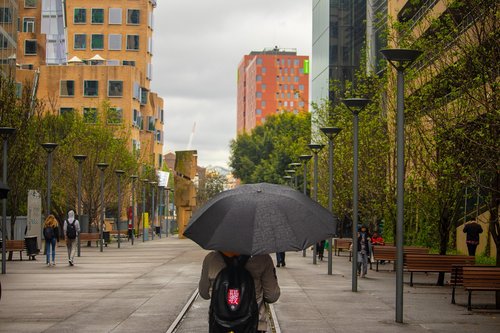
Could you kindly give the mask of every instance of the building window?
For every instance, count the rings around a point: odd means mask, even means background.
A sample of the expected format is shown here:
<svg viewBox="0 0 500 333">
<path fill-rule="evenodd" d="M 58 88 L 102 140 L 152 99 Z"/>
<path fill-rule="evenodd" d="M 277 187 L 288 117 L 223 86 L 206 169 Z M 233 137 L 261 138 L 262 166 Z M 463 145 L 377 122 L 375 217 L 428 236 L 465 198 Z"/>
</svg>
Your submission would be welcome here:
<svg viewBox="0 0 500 333">
<path fill-rule="evenodd" d="M 262 84 L 261 87 L 261 88 L 263 91 L 266 90 L 267 86 L 266 84 Z"/>
<path fill-rule="evenodd" d="M 108 49 L 111 50 L 121 50 L 122 48 L 122 35 L 120 34 L 109 34 L 108 37 Z"/>
<path fill-rule="evenodd" d="M 299 59 L 295 59 L 294 62 L 294 66 L 299 66 L 299 62 L 300 64 Z"/>
<path fill-rule="evenodd" d="M 24 0 L 24 8 L 36 8 L 36 0 Z"/>
<path fill-rule="evenodd" d="M 35 40 L 25 40 L 25 47 L 24 54 L 27 55 L 36 55 L 37 53 L 37 41 Z"/>
<path fill-rule="evenodd" d="M 127 24 L 131 24 L 136 25 L 140 24 L 140 10 L 136 9 L 128 9 L 127 12 Z"/>
<path fill-rule="evenodd" d="M 70 107 L 61 107 L 59 111 L 61 111 L 58 113 L 62 116 L 72 114 L 74 111 L 74 109 Z"/>
<path fill-rule="evenodd" d="M 261 115 L 262 114 L 262 110 L 260 109 L 256 109 L 256 115 Z"/>
<path fill-rule="evenodd" d="M 108 81 L 108 97 L 122 97 L 123 95 L 123 81 Z"/>
<path fill-rule="evenodd" d="M 148 126 L 147 130 L 153 132 L 155 131 L 155 121 L 154 117 L 149 116 L 148 119 Z"/>
<path fill-rule="evenodd" d="M 91 9 L 91 17 L 92 15 L 91 22 L 93 24 L 103 24 L 104 22 L 104 9 L 100 8 L 95 8 Z"/>
<path fill-rule="evenodd" d="M 263 62 L 262 58 L 257 58 L 256 60 L 256 64 L 259 65 L 261 65 Z"/>
<path fill-rule="evenodd" d="M 299 103 L 299 107 L 304 107 L 305 104 L 304 101 L 300 101 Z"/>
<path fill-rule="evenodd" d="M 91 49 L 94 50 L 103 50 L 104 48 L 104 35 L 102 34 L 92 34 L 91 41 Z"/>
<path fill-rule="evenodd" d="M 261 75 L 257 75 L 256 77 L 256 81 L 258 82 L 262 81 L 262 76 Z"/>
<path fill-rule="evenodd" d="M 6 7 L 0 7 L 0 23 L 12 23 L 12 12 L 10 8 Z"/>
<path fill-rule="evenodd" d="M 302 84 L 299 85 L 299 90 L 302 91 L 304 91 L 304 85 Z"/>
<path fill-rule="evenodd" d="M 267 71 L 266 67 L 262 67 L 261 70 L 261 71 L 264 75 Z"/>
<path fill-rule="evenodd" d="M 262 92 L 256 92 L 256 98 L 262 98 Z"/>
<path fill-rule="evenodd" d="M 75 8 L 74 11 L 74 23 L 77 24 L 85 24 L 86 22 L 86 9 L 84 8 Z"/>
<path fill-rule="evenodd" d="M 120 8 L 109 8 L 109 24 L 122 24 L 122 9 Z"/>
<path fill-rule="evenodd" d="M 74 49 L 77 50 L 85 50 L 86 48 L 86 34 L 75 34 L 74 37 Z"/>
<path fill-rule="evenodd" d="M 123 60 L 122 63 L 123 66 L 130 66 L 135 67 L 135 61 Z"/>
<path fill-rule="evenodd" d="M 144 88 L 141 87 L 140 90 L 140 104 L 142 105 L 146 105 L 147 103 L 148 94 L 148 90 Z"/>
<path fill-rule="evenodd" d="M 83 108 L 83 118 L 84 122 L 89 123 L 96 123 L 97 121 L 97 109 L 95 108 Z"/>
<path fill-rule="evenodd" d="M 139 35 L 127 35 L 127 50 L 139 50 Z"/>
<path fill-rule="evenodd" d="M 123 120 L 123 112 L 122 108 L 118 108 L 113 107 L 109 108 L 107 116 L 107 123 L 110 124 L 121 124 Z"/>
<path fill-rule="evenodd" d="M 35 31 L 35 18 L 31 17 L 27 17 L 23 18 L 23 32 L 27 32 L 34 33 Z"/>
<path fill-rule="evenodd" d="M 75 94 L 75 81 L 71 80 L 61 80 L 60 83 L 60 96 L 64 97 L 68 97 L 76 95 Z"/>
<path fill-rule="evenodd" d="M 93 97 L 98 96 L 98 81 L 92 80 L 85 80 L 84 83 L 84 96 L 89 97 Z"/>
<path fill-rule="evenodd" d="M 261 102 L 261 107 L 264 108 L 266 107 L 266 101 L 264 100 L 262 101 Z"/>
<path fill-rule="evenodd" d="M 294 82 L 299 82 L 299 77 L 298 76 L 294 76 Z"/>
</svg>

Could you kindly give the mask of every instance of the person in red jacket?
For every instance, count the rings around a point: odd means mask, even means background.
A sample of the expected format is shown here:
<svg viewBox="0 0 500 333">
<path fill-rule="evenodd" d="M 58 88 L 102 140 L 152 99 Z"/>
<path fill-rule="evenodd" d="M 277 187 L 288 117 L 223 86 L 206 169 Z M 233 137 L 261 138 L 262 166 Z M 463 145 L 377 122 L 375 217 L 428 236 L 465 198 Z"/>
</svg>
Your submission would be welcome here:
<svg viewBox="0 0 500 333">
<path fill-rule="evenodd" d="M 377 233 L 379 232 L 374 232 L 374 234 L 372 236 L 371 241 L 372 245 L 385 245 L 384 239 Z"/>
</svg>

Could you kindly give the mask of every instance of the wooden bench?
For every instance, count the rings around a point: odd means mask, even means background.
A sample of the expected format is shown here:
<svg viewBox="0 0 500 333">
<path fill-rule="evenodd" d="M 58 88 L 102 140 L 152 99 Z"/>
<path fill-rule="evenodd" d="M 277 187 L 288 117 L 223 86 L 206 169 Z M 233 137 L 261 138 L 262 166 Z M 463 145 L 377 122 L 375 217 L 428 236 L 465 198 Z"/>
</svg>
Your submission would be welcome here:
<svg viewBox="0 0 500 333">
<path fill-rule="evenodd" d="M 376 263 L 376 271 L 378 272 L 379 261 L 385 260 L 386 261 L 391 261 L 396 262 L 396 255 L 397 251 L 395 246 L 387 245 L 373 245 L 372 248 L 373 257 Z M 409 254 L 428 254 L 429 249 L 424 247 L 408 246 L 404 246 L 403 251 L 404 255 Z"/>
<path fill-rule="evenodd" d="M 467 308 L 469 311 L 472 309 L 471 304 L 471 297 L 472 291 L 500 291 L 500 267 L 490 266 L 491 267 L 481 266 L 463 266 L 463 284 L 464 288 L 468 291 L 468 303 Z"/>
<path fill-rule="evenodd" d="M 22 253 L 25 249 L 25 244 L 24 240 L 6 240 L 6 245 L 5 243 L 6 248 L 6 252 L 15 252 L 19 251 L 20 257 L 21 262 L 22 260 Z"/>
<path fill-rule="evenodd" d="M 351 257 L 352 253 L 351 254 L 350 248 L 352 243 L 352 239 L 350 238 L 335 238 L 334 241 L 334 251 L 335 255 L 340 256 L 340 252 L 344 251 L 345 250 L 349 252 L 349 261 L 351 261 Z"/>
<path fill-rule="evenodd" d="M 451 275 L 450 284 L 452 288 L 452 293 L 451 304 L 455 304 L 456 302 L 455 303 L 456 288 L 460 286 L 463 286 L 463 265 L 455 264 L 453 264 L 452 267 Z M 472 265 L 472 267 L 492 267 L 494 266 L 488 265 Z"/>
<path fill-rule="evenodd" d="M 413 272 L 426 272 L 451 273 L 453 265 L 460 265 L 464 266 L 473 265 L 475 262 L 475 256 L 455 255 L 424 254 L 404 254 L 404 260 L 406 265 L 406 269 L 410 272 L 410 286 L 413 286 Z"/>
<path fill-rule="evenodd" d="M 81 233 L 79 234 L 80 240 L 80 242 L 89 242 L 96 241 L 96 246 L 100 245 L 99 244 L 100 238 L 100 234 L 98 233 Z"/>
</svg>

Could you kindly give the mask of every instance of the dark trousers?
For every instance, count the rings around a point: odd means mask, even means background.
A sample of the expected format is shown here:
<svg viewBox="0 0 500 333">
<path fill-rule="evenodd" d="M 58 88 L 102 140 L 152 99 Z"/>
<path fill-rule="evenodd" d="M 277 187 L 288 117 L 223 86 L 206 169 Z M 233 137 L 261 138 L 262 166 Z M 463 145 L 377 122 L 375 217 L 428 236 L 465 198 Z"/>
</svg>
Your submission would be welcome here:
<svg viewBox="0 0 500 333">
<path fill-rule="evenodd" d="M 282 264 L 280 265 L 285 265 L 285 252 L 277 252 L 276 255 L 277 264 L 279 265 Z"/>
<path fill-rule="evenodd" d="M 475 256 L 477 246 L 479 245 L 477 244 L 475 244 L 467 243 L 468 253 L 469 251 L 469 256 Z"/>
</svg>

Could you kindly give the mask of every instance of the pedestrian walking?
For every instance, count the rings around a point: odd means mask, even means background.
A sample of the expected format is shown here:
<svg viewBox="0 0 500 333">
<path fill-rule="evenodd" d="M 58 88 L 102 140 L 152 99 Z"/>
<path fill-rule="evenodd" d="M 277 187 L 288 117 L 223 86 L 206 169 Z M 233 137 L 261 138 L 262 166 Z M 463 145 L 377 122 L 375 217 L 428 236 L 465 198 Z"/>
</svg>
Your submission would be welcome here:
<svg viewBox="0 0 500 333">
<path fill-rule="evenodd" d="M 45 220 L 43 226 L 43 233 L 45 241 L 46 261 L 46 265 L 50 267 L 51 266 L 55 266 L 55 253 L 56 243 L 59 242 L 59 225 L 57 220 L 54 215 L 50 214 Z"/>
<path fill-rule="evenodd" d="M 468 250 L 469 255 L 471 256 L 475 256 L 477 245 L 478 247 L 479 241 L 479 234 L 483 232 L 483 230 L 480 224 L 475 221 L 471 221 L 471 222 L 466 223 L 464 227 L 463 232 L 466 233 L 466 242 Z"/>
<path fill-rule="evenodd" d="M 367 230 L 366 226 L 362 225 L 358 234 L 357 250 L 358 260 L 358 273 L 360 273 L 360 277 L 363 278 L 366 276 L 367 272 L 368 261 L 370 257 L 370 237 Z"/>
<path fill-rule="evenodd" d="M 281 266 L 285 267 L 286 266 L 285 259 L 285 252 L 277 252 L 276 255 L 277 263 L 276 267 L 280 267 Z"/>
<path fill-rule="evenodd" d="M 267 332 L 267 319 L 265 307 L 265 303 L 273 303 L 277 301 L 280 295 L 280 290 L 277 279 L 276 273 L 271 256 L 268 254 L 246 257 L 244 267 L 251 275 L 254 283 L 255 297 L 258 308 L 258 327 L 257 332 Z M 227 265 L 227 258 L 233 258 L 241 257 L 237 253 L 213 251 L 206 256 L 203 262 L 199 286 L 199 293 L 202 298 L 209 299 L 213 297 L 212 293 L 215 289 L 214 283 L 219 274 Z M 211 312 L 209 316 L 210 332 L 215 332 L 212 328 L 214 314 Z M 230 282 L 229 288 L 234 288 L 237 286 L 232 286 Z M 240 291 L 244 292 L 245 287 Z"/>
<path fill-rule="evenodd" d="M 64 224 L 64 234 L 66 239 L 66 243 L 68 254 L 68 262 L 70 266 L 74 266 L 74 257 L 76 250 L 77 237 L 80 232 L 80 226 L 79 221 L 75 219 L 75 214 L 73 210 L 68 211 L 68 217 Z"/>
</svg>

